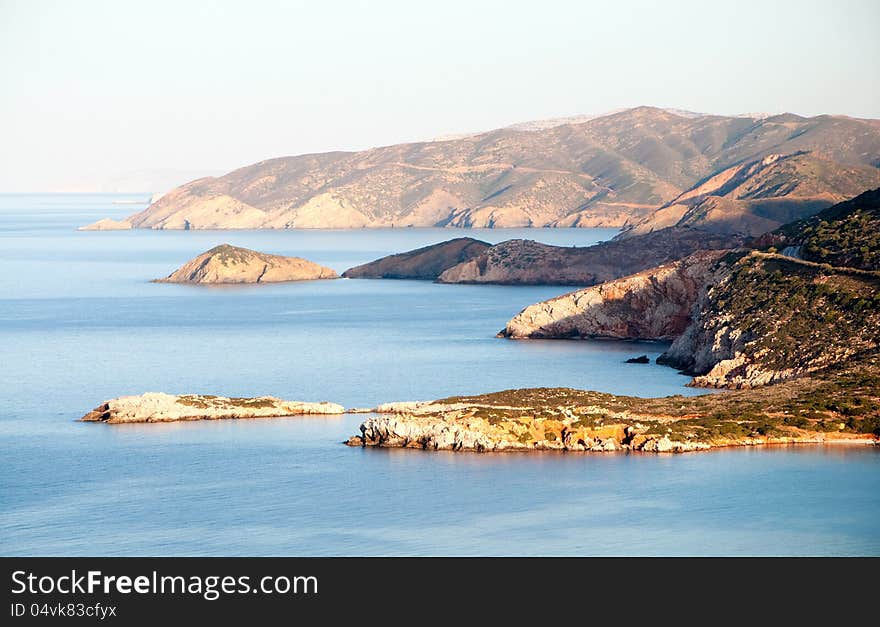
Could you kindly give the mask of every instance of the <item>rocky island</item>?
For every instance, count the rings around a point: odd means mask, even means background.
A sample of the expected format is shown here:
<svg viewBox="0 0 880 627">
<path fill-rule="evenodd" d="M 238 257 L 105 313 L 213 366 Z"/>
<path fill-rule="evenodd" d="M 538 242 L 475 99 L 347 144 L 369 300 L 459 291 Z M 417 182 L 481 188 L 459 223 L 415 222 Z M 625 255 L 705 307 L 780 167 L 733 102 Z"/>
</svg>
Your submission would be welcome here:
<svg viewBox="0 0 880 627">
<path fill-rule="evenodd" d="M 335 271 L 302 258 L 273 255 L 224 244 L 203 253 L 185 264 L 164 279 L 158 279 L 154 282 L 167 283 L 223 284 L 262 283 L 313 280 L 338 278 Z"/>
<path fill-rule="evenodd" d="M 110 424 L 168 422 L 202 420 L 259 418 L 317 414 L 336 415 L 344 413 L 344 407 L 328 402 L 310 402 L 288 401 L 269 396 L 250 398 L 240 398 L 193 394 L 176 396 L 162 393 L 146 393 L 141 395 L 120 397 L 106 401 L 82 417 L 81 422 L 101 422 Z"/>
</svg>

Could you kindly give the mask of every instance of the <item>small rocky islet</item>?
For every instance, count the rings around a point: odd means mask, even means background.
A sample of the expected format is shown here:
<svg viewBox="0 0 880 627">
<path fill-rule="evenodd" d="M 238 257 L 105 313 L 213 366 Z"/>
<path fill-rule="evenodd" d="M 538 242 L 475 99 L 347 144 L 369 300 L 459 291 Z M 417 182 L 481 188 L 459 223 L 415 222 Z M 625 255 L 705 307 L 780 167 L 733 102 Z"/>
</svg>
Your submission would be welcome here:
<svg viewBox="0 0 880 627">
<path fill-rule="evenodd" d="M 159 283 L 216 284 L 253 284 L 332 279 L 338 278 L 337 273 L 331 269 L 302 258 L 268 254 L 226 244 L 222 244 L 203 253 L 186 263 L 166 277 L 153 281 Z"/>
<path fill-rule="evenodd" d="M 338 415 L 344 413 L 344 407 L 333 403 L 289 401 L 267 396 L 244 398 L 197 394 L 179 395 L 152 392 L 139 395 L 123 396 L 106 401 L 83 416 L 80 421 L 111 424 L 172 422 L 200 420 L 239 419 L 307 415 Z"/>
</svg>

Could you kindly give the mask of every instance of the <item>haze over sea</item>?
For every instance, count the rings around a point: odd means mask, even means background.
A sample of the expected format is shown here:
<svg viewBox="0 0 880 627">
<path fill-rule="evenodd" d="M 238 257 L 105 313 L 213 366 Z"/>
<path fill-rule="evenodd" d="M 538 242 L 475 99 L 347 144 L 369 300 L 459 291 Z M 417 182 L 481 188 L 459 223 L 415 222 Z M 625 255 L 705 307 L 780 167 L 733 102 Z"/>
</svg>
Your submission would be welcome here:
<svg viewBox="0 0 880 627">
<path fill-rule="evenodd" d="M 225 242 L 267 252 L 302 256 L 340 271 L 381 256 L 465 235 L 494 242 L 519 236 L 557 245 L 588 245 L 614 236 L 612 229 L 473 230 L 415 229 L 332 231 L 154 231 L 76 232 L 75 227 L 109 216 L 120 218 L 143 207 L 112 204 L 131 195 L 0 195 L 0 550 L 11 555 L 880 555 L 880 454 L 872 448 L 839 446 L 726 450 L 674 456 L 628 454 L 468 454 L 352 449 L 340 442 L 357 431 L 362 415 L 114 426 L 77 423 L 76 419 L 109 397 L 153 391 L 250 396 L 268 394 L 295 400 L 328 400 L 352 407 L 533 386 L 567 386 L 640 396 L 704 393 L 684 386 L 688 378 L 658 365 L 627 365 L 624 359 L 645 353 L 656 358 L 665 345 L 621 342 L 511 341 L 493 337 L 524 306 L 574 288 L 442 285 L 427 282 L 348 280 L 217 288 L 150 283 L 206 249 Z"/>
</svg>

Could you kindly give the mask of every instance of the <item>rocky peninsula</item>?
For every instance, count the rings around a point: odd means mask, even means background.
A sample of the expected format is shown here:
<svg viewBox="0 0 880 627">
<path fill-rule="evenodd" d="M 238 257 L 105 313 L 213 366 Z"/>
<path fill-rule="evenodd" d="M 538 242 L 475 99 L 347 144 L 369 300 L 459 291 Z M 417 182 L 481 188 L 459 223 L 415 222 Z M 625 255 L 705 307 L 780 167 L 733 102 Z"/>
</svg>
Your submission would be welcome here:
<svg viewBox="0 0 880 627">
<path fill-rule="evenodd" d="M 104 218 L 91 224 L 80 227 L 76 230 L 83 231 L 99 231 L 122 230 L 129 230 L 133 228 L 133 226 L 128 220 L 116 220 L 109 218 Z"/>
<path fill-rule="evenodd" d="M 347 270 L 341 275 L 345 278 L 402 279 L 435 280 L 446 270 L 480 255 L 492 246 L 488 243 L 468 237 L 454 239 L 406 252 L 392 255 Z"/>
<path fill-rule="evenodd" d="M 224 244 L 203 253 L 185 264 L 164 279 L 157 279 L 155 282 L 203 284 L 250 284 L 339 278 L 335 271 L 302 258 L 273 255 Z"/>
<path fill-rule="evenodd" d="M 557 451 L 584 452 L 638 451 L 652 453 L 701 451 L 720 447 L 780 444 L 877 443 L 880 438 L 880 355 L 875 353 L 820 373 L 762 388 L 691 397 L 639 398 L 564 388 L 517 389 L 470 397 L 454 397 L 431 402 L 387 404 L 374 409 L 379 415 L 367 418 L 360 426 L 360 432 L 345 443 L 352 446 L 406 448 L 476 452 Z"/>
<path fill-rule="evenodd" d="M 620 278 L 680 259 L 699 251 L 729 249 L 742 245 L 747 239 L 737 235 L 713 233 L 694 228 L 670 228 L 622 240 L 616 240 L 585 247 L 564 247 L 545 244 L 530 240 L 509 240 L 493 245 L 471 238 L 459 238 L 414 250 L 392 255 L 346 270 L 342 277 L 434 280 L 441 283 L 532 285 L 567 285 L 590 286 Z"/>
<path fill-rule="evenodd" d="M 719 234 L 695 229 L 674 227 L 623 240 L 614 240 L 587 247 L 563 247 L 544 244 L 529 240 L 509 240 L 496 245 L 470 260 L 449 268 L 437 277 L 439 283 L 487 283 L 517 285 L 565 285 L 590 286 L 620 278 L 680 259 L 701 250 L 714 250 L 734 248 L 744 243 L 745 239 L 737 235 Z"/>
<path fill-rule="evenodd" d="M 204 420 L 261 418 L 319 414 L 336 415 L 344 413 L 342 405 L 326 402 L 310 402 L 288 401 L 269 396 L 242 398 L 192 394 L 179 396 L 162 393 L 146 393 L 141 395 L 120 397 L 106 401 L 80 418 L 85 422 L 101 422 L 110 424 L 129 423 L 147 423 Z"/>
</svg>

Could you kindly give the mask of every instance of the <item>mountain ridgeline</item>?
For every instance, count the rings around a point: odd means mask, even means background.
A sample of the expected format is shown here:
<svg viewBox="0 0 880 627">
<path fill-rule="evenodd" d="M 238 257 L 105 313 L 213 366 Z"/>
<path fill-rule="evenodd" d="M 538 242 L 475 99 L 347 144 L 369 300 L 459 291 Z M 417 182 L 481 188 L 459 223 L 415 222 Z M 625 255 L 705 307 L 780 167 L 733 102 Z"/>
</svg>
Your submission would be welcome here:
<svg viewBox="0 0 880 627">
<path fill-rule="evenodd" d="M 681 114 L 651 107 L 639 107 L 573 124 L 539 125 L 532 131 L 508 128 L 451 140 L 394 145 L 357 152 L 335 152 L 269 159 L 220 176 L 198 179 L 173 190 L 127 221 L 134 228 L 175 229 L 420 227 L 435 226 L 470 227 L 630 227 L 633 235 L 677 224 L 755 236 L 880 184 L 880 125 L 876 121 L 826 115 L 809 118 L 788 114 L 760 118 Z"/>
</svg>

